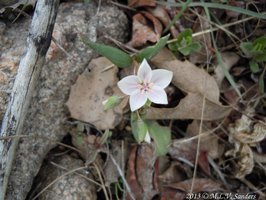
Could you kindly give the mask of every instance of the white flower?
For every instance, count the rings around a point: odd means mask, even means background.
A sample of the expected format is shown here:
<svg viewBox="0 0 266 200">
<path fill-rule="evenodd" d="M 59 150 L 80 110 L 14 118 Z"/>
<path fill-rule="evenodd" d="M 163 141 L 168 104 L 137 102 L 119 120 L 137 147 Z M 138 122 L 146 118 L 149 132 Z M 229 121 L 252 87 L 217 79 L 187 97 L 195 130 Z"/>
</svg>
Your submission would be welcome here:
<svg viewBox="0 0 266 200">
<path fill-rule="evenodd" d="M 140 65 L 137 75 L 131 75 L 124 78 L 118 82 L 118 86 L 123 93 L 130 96 L 129 104 L 132 112 L 142 107 L 146 103 L 147 99 L 157 104 L 168 104 L 167 96 L 164 90 L 170 83 L 174 74 L 170 71 L 162 69 L 152 70 L 145 58 Z"/>
</svg>

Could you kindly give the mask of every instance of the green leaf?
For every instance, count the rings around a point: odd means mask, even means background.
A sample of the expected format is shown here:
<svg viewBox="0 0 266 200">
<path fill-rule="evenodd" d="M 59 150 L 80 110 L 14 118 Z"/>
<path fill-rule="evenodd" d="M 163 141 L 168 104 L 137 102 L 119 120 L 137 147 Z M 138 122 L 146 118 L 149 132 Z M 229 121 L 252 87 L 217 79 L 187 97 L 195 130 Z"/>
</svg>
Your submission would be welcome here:
<svg viewBox="0 0 266 200">
<path fill-rule="evenodd" d="M 151 137 L 154 140 L 156 148 L 156 154 L 159 156 L 166 155 L 164 154 L 168 153 L 169 147 L 171 143 L 171 132 L 169 128 L 167 127 L 160 126 L 157 122 L 151 121 L 147 121 L 148 130 Z"/>
<path fill-rule="evenodd" d="M 151 46 L 148 47 L 144 49 L 140 52 L 136 54 L 135 59 L 136 57 L 136 61 L 140 63 L 144 58 L 148 60 L 150 59 L 160 51 L 166 44 L 170 36 L 169 34 L 167 35 L 166 36 L 161 38 L 155 45 Z"/>
<path fill-rule="evenodd" d="M 131 115 L 131 126 L 133 134 L 137 142 L 140 143 L 143 141 L 144 141 L 144 139 L 147 133 L 148 129 L 145 121 L 141 118 L 134 112 L 132 112 Z"/>
<path fill-rule="evenodd" d="M 240 47 L 243 52 L 247 57 L 251 57 L 251 55 L 252 57 L 251 52 L 253 48 L 253 46 L 251 42 L 242 42 L 240 45 Z"/>
<path fill-rule="evenodd" d="M 99 54 L 105 57 L 118 67 L 123 68 L 130 67 L 132 62 L 132 58 L 126 53 L 122 51 L 119 49 L 109 46 L 102 44 L 97 43 L 90 41 L 87 39 L 83 38 L 83 42 Z"/>
<path fill-rule="evenodd" d="M 113 108 L 121 103 L 122 99 L 121 97 L 114 95 L 110 97 L 106 100 L 101 103 L 104 105 L 104 109 L 105 111 L 109 109 Z"/>
<path fill-rule="evenodd" d="M 252 60 L 249 62 L 250 69 L 252 72 L 253 73 L 257 73 L 259 71 L 259 67 L 258 63 Z"/>
<path fill-rule="evenodd" d="M 106 144 L 107 139 L 112 136 L 112 132 L 107 129 L 107 131 L 106 129 L 104 133 L 101 137 L 100 139 L 100 143 L 102 146 L 105 142 Z"/>
<path fill-rule="evenodd" d="M 191 48 L 188 46 L 184 46 L 186 47 L 180 47 L 179 46 L 178 51 L 184 55 L 185 56 L 189 55 L 191 52 Z"/>
<path fill-rule="evenodd" d="M 190 44 L 191 52 L 192 54 L 192 52 L 196 52 L 200 51 L 202 47 L 200 43 L 198 42 L 194 42 Z"/>
</svg>

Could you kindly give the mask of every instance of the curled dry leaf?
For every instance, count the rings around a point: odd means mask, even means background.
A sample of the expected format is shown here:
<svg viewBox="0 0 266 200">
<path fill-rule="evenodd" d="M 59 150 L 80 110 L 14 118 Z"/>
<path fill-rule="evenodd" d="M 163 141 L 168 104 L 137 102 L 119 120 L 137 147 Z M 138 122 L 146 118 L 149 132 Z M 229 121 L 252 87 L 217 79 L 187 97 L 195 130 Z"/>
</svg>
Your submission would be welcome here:
<svg viewBox="0 0 266 200">
<path fill-rule="evenodd" d="M 176 59 L 174 55 L 167 49 L 164 49 L 152 59 L 152 63 L 159 68 L 166 69 L 173 72 L 174 76 L 172 82 L 175 86 L 187 93 L 187 96 L 181 100 L 179 104 L 174 108 L 165 108 L 161 109 L 157 108 L 152 108 L 147 111 L 147 118 L 152 119 L 192 119 L 215 120 L 220 119 L 224 117 L 230 113 L 231 109 L 230 107 L 221 105 L 219 101 L 219 94 L 220 92 L 217 84 L 216 83 L 215 79 L 202 69 L 200 69 L 191 63 L 187 61 L 182 62 Z M 203 102 L 205 96 L 205 101 L 204 114 L 202 117 Z"/>
<path fill-rule="evenodd" d="M 234 149 L 227 151 L 225 155 L 230 156 L 236 157 L 236 154 L 238 159 L 237 161 L 236 172 L 235 176 L 240 179 L 244 178 L 246 175 L 252 172 L 254 165 L 254 157 L 252 149 L 249 147 L 263 140 L 266 136 L 265 131 L 266 133 L 266 128 L 264 124 L 258 123 L 255 124 L 253 128 L 252 129 L 253 124 L 252 120 L 247 116 L 246 115 L 242 115 L 242 117 L 233 124 L 229 129 L 230 134 L 229 137 L 229 141 L 235 145 Z"/>
<path fill-rule="evenodd" d="M 132 37 L 128 44 L 129 45 L 133 47 L 139 47 L 144 45 L 148 42 L 150 42 L 154 43 L 160 40 L 162 30 L 162 26 L 159 20 L 154 17 L 154 16 L 147 12 L 145 12 L 142 14 L 139 13 L 133 16 L 133 30 Z M 145 18 L 147 18 L 152 22 L 152 26 L 154 27 L 150 27 L 149 24 L 148 20 Z"/>
<path fill-rule="evenodd" d="M 142 7 L 149 6 L 153 7 L 156 6 L 156 0 L 129 0 L 128 2 L 128 6 L 133 7 Z"/>
<path fill-rule="evenodd" d="M 71 114 L 71 117 L 76 119 L 82 121 L 90 123 L 94 125 L 101 130 L 114 128 L 122 119 L 123 108 L 127 105 L 124 101 L 118 106 L 112 109 L 105 111 L 102 102 L 112 95 L 122 96 L 122 95 L 116 85 L 118 81 L 117 74 L 118 69 L 114 67 L 108 70 L 103 70 L 107 67 L 113 65 L 110 61 L 103 57 L 101 57 L 91 61 L 89 65 L 90 72 L 85 72 L 79 76 L 75 84 L 71 88 L 70 95 L 67 104 Z"/>
<path fill-rule="evenodd" d="M 164 27 L 168 27 L 167 26 L 171 21 L 171 20 L 166 10 L 161 6 L 157 6 L 154 8 L 149 8 L 148 11 L 154 16 L 160 20 L 164 26 Z M 171 26 L 170 31 L 174 39 L 175 38 L 177 37 L 179 32 L 178 31 L 175 27 L 176 26 Z"/>
<path fill-rule="evenodd" d="M 154 149 L 153 149 L 148 145 L 142 145 L 138 147 L 136 146 L 135 145 L 132 149 L 129 155 L 128 164 L 127 176 L 126 178 L 129 185 L 131 189 L 133 194 L 135 195 L 135 199 L 152 199 L 158 192 L 154 187 L 153 181 L 154 173 L 154 168 L 156 157 Z M 127 199 L 131 199 L 128 194 Z"/>
</svg>

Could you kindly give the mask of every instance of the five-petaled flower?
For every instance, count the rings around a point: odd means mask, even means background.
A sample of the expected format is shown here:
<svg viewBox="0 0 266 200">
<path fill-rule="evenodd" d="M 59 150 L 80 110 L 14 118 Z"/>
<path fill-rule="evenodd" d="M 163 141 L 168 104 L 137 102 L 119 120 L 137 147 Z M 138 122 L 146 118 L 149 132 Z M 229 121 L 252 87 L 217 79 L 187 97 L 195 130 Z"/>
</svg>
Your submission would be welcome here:
<svg viewBox="0 0 266 200">
<path fill-rule="evenodd" d="M 158 104 L 168 104 L 167 95 L 164 89 L 169 85 L 171 81 L 173 76 L 172 72 L 167 70 L 161 69 L 152 70 L 145 58 L 140 65 L 138 70 L 137 75 L 131 75 L 124 78 L 118 82 L 118 86 L 123 93 L 130 96 L 129 102 L 130 106 L 132 112 L 142 107 L 146 103 L 148 99 L 152 102 Z"/>
</svg>

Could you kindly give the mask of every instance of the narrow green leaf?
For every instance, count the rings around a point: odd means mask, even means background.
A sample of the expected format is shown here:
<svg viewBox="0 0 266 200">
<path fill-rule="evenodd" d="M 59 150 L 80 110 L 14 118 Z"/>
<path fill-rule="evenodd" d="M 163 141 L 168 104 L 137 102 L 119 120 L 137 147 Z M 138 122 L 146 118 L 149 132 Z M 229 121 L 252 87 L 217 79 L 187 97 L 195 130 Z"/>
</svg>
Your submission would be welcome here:
<svg viewBox="0 0 266 200">
<path fill-rule="evenodd" d="M 166 5 L 172 7 L 182 7 L 182 10 L 184 6 L 193 7 L 201 7 L 212 8 L 228 10 L 239 13 L 254 17 L 262 19 L 266 19 L 266 15 L 264 14 L 259 13 L 251 11 L 251 10 L 244 9 L 239 7 L 233 6 L 228 5 L 219 3 L 203 2 L 192 2 L 188 4 L 187 3 L 172 3 L 158 2 L 159 4 Z"/>
<path fill-rule="evenodd" d="M 118 67 L 123 68 L 130 67 L 132 62 L 132 58 L 126 53 L 116 48 L 102 44 L 97 43 L 90 41 L 87 39 L 83 38 L 83 42 L 99 54 L 105 57 Z"/>
<path fill-rule="evenodd" d="M 112 132 L 111 131 L 107 129 L 108 130 L 105 130 L 104 134 L 101 136 L 100 143 L 102 146 L 105 142 L 106 144 L 106 142 L 108 139 L 108 138 L 112 136 Z"/>
<path fill-rule="evenodd" d="M 148 47 L 144 49 L 135 56 L 136 60 L 136 61 L 140 63 L 144 58 L 148 60 L 150 59 L 160 51 L 166 44 L 170 36 L 169 34 L 165 36 L 160 39 L 155 45 L 151 46 Z"/>
<path fill-rule="evenodd" d="M 137 142 L 140 143 L 143 141 L 144 141 L 144 139 L 147 133 L 148 129 L 145 121 L 139 117 L 136 113 L 132 112 L 134 113 L 131 113 L 131 126 L 133 134 Z"/>
<path fill-rule="evenodd" d="M 147 124 L 149 133 L 151 137 L 154 140 L 156 148 L 156 154 L 159 156 L 166 155 L 164 154 L 168 153 L 169 147 L 171 143 L 171 132 L 169 128 L 167 127 L 160 126 L 157 122 L 152 121 L 148 121 Z"/>
</svg>

